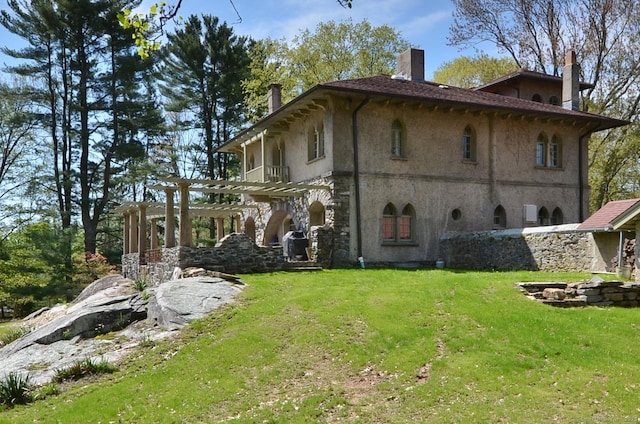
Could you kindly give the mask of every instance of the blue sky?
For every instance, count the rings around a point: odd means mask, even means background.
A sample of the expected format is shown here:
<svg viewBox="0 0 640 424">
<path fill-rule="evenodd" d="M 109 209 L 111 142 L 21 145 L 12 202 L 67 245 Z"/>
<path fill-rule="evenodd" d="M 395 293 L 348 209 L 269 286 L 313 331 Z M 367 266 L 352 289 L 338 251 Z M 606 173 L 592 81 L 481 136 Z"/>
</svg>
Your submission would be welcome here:
<svg viewBox="0 0 640 424">
<path fill-rule="evenodd" d="M 374 26 L 386 24 L 397 30 L 415 47 L 425 49 L 425 76 L 430 79 L 435 69 L 445 61 L 449 61 L 464 54 L 469 55 L 475 54 L 473 50 L 462 51 L 455 47 L 448 46 L 448 32 L 453 20 L 452 15 L 454 8 L 451 0 L 354 0 L 354 8 L 345 10 L 334 0 L 233 0 L 233 4 L 228 0 L 184 0 L 180 15 L 185 18 L 192 14 L 210 14 L 218 17 L 232 26 L 237 34 L 250 36 L 255 39 L 268 37 L 289 40 L 303 29 L 314 29 L 318 23 L 331 20 L 340 21 L 351 18 L 356 22 L 366 19 Z M 20 46 L 21 40 L 9 33 L 0 26 L 0 45 L 12 47 Z M 151 4 L 160 2 L 162 0 L 143 0 L 141 9 L 148 11 Z M 6 0 L 0 0 L 0 8 L 6 9 Z M 0 55 L 0 64 L 7 60 Z M 171 5 L 175 0 L 164 0 Z"/>
</svg>

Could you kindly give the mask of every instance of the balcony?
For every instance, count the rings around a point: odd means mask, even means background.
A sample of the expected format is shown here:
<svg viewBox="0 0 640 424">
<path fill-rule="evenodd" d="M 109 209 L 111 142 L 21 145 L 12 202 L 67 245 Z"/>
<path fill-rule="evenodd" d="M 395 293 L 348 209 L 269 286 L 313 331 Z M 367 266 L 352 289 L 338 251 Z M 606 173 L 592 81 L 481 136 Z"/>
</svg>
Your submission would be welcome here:
<svg viewBox="0 0 640 424">
<path fill-rule="evenodd" d="M 289 175 L 289 170 L 287 166 L 273 166 L 267 165 L 265 171 L 264 181 L 263 180 L 263 167 L 259 166 L 250 170 L 246 172 L 245 177 L 245 181 L 252 182 L 290 182 Z"/>
</svg>

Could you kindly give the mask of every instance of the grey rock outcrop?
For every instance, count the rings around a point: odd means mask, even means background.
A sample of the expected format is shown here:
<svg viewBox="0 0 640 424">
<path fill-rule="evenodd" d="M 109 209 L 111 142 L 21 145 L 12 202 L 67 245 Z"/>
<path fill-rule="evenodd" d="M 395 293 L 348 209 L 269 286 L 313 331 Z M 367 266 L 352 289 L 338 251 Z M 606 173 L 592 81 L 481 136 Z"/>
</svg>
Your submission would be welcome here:
<svg viewBox="0 0 640 424">
<path fill-rule="evenodd" d="M 134 288 L 133 281 L 118 275 L 110 275 L 91 284 L 72 303 L 38 311 L 25 320 L 24 326 L 33 330 L 14 342 L 0 348 L 0 378 L 11 372 L 29 374 L 34 383 L 43 385 L 53 377 L 56 369 L 67 367 L 77 361 L 86 359 L 116 361 L 129 352 L 143 340 L 154 340 L 168 336 L 193 320 L 202 317 L 223 304 L 231 301 L 241 290 L 243 284 L 238 281 L 228 281 L 222 278 L 204 276 L 169 281 L 142 294 Z M 95 336 L 116 331 L 113 337 L 94 338 Z"/>
</svg>

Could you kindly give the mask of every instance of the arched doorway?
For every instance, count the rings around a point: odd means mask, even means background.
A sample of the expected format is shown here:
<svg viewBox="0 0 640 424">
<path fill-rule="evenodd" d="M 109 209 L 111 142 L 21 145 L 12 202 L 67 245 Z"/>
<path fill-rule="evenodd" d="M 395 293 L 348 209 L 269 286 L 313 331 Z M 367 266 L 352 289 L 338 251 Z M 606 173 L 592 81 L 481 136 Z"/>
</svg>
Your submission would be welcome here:
<svg viewBox="0 0 640 424">
<path fill-rule="evenodd" d="M 294 224 L 289 214 L 284 210 L 273 211 L 265 229 L 263 244 L 267 246 L 272 245 L 280 244 L 282 240 L 283 235 L 290 230 L 290 227 Z"/>
</svg>

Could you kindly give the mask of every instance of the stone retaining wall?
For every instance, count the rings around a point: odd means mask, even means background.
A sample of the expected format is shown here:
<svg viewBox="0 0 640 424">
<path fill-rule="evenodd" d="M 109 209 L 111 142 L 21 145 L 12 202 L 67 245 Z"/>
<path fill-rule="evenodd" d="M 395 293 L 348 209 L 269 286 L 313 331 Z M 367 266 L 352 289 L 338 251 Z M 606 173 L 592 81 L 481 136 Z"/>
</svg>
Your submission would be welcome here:
<svg viewBox="0 0 640 424">
<path fill-rule="evenodd" d="M 284 266 L 283 252 L 281 247 L 258 247 L 250 238 L 243 234 L 233 233 L 221 239 L 215 247 L 203 248 L 179 247 L 162 249 L 162 261 L 139 266 L 139 257 L 137 253 L 122 256 L 122 276 L 135 280 L 139 278 L 146 278 L 149 284 L 156 285 L 162 282 L 170 280 L 175 268 L 184 269 L 194 267 L 223 272 L 231 274 L 269 272 L 282 270 Z"/>
<path fill-rule="evenodd" d="M 554 271 L 604 271 L 605 266 L 601 257 L 600 248 L 594 238 L 593 233 L 576 231 L 574 224 L 565 226 L 532 228 L 455 234 L 451 233 L 445 234 L 440 241 L 440 255 L 448 268 L 491 270 L 531 270 Z"/>
<path fill-rule="evenodd" d="M 548 283 L 544 282 L 524 283 L 518 283 L 516 287 L 532 298 L 546 304 L 562 307 L 593 306 L 599 306 L 638 307 L 640 296 L 640 283 L 624 283 L 620 281 L 606 282 L 596 277 L 589 282 L 575 283 Z"/>
</svg>

